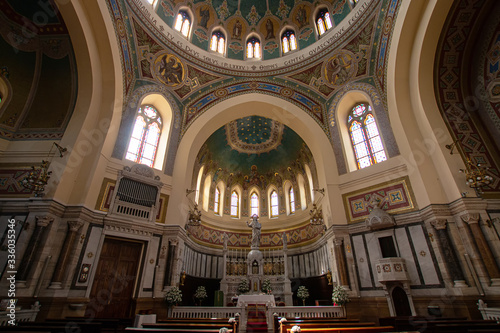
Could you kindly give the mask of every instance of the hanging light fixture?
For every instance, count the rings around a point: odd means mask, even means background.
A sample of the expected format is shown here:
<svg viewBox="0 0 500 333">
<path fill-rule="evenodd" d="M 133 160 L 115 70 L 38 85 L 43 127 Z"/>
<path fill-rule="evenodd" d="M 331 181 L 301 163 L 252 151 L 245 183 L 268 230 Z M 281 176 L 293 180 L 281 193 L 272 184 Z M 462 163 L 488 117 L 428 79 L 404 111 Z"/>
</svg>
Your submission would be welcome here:
<svg viewBox="0 0 500 333">
<path fill-rule="evenodd" d="M 324 220 L 323 216 L 322 209 L 318 207 L 323 197 L 324 193 L 324 189 L 314 189 L 312 190 L 321 194 L 321 196 L 313 203 L 313 207 L 310 211 L 310 224 L 313 225 L 323 226 L 324 230 L 326 230 L 326 225 L 324 224 Z"/>
<path fill-rule="evenodd" d="M 42 160 L 41 165 L 37 166 L 31 166 L 31 170 L 27 176 L 21 181 L 22 186 L 32 192 L 35 197 L 41 197 L 50 178 L 52 171 L 48 171 L 50 164 L 50 160 Z M 53 142 L 53 147 L 54 145 L 58 150 L 61 158 L 63 155 L 67 150 L 67 148 L 64 148 L 55 142 Z M 51 156 L 52 151 L 52 146 L 47 156 Z"/>
<path fill-rule="evenodd" d="M 466 183 L 469 187 L 473 188 L 478 196 L 484 193 L 483 188 L 489 186 L 494 178 L 487 174 L 489 168 L 485 167 L 479 163 L 474 164 L 469 158 L 467 158 L 466 165 L 466 169 L 460 169 L 460 172 L 464 173 L 466 177 Z"/>
</svg>

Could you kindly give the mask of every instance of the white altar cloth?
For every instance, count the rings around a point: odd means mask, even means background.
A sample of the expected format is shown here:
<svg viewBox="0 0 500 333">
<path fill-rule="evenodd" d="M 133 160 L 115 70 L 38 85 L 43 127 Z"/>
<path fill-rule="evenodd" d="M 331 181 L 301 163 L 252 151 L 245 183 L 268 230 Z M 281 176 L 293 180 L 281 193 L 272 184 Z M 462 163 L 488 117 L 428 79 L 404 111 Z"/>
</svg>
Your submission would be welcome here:
<svg viewBox="0 0 500 333">
<path fill-rule="evenodd" d="M 274 295 L 269 295 L 264 294 L 260 295 L 239 295 L 237 305 L 237 307 L 244 307 L 248 305 L 249 304 L 264 304 L 269 307 L 270 306 L 276 306 L 275 303 Z"/>
</svg>

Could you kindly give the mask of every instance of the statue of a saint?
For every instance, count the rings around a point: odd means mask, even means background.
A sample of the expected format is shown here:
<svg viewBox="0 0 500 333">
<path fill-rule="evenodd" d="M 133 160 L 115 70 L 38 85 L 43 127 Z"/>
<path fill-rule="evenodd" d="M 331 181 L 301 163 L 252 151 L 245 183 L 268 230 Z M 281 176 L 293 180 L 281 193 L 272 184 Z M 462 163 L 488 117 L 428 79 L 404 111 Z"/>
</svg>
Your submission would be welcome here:
<svg viewBox="0 0 500 333">
<path fill-rule="evenodd" d="M 258 215 L 255 214 L 252 216 L 252 220 L 249 224 L 248 220 L 246 225 L 252 228 L 252 249 L 254 248 L 258 249 L 260 245 L 261 228 L 261 224 L 258 221 Z"/>
</svg>

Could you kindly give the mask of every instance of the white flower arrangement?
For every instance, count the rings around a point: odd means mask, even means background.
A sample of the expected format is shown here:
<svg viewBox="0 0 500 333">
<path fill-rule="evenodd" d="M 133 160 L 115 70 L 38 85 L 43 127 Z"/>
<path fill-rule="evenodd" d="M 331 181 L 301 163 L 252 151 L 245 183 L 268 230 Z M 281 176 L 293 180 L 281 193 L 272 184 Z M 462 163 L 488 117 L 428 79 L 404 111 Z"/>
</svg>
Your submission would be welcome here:
<svg viewBox="0 0 500 333">
<path fill-rule="evenodd" d="M 235 313 L 235 317 L 239 317 L 240 315 L 240 313 Z"/>
<path fill-rule="evenodd" d="M 229 329 L 224 327 L 220 329 L 219 332 L 220 333 L 228 333 L 229 331 Z"/>
<path fill-rule="evenodd" d="M 270 279 L 267 278 L 263 281 L 261 290 L 265 293 L 270 294 L 272 292 L 272 288 Z"/>
<path fill-rule="evenodd" d="M 300 326 L 296 325 L 291 328 L 291 332 L 294 333 L 301 332 L 301 330 Z"/>
<path fill-rule="evenodd" d="M 304 286 L 299 286 L 297 293 L 297 297 L 301 299 L 303 302 L 303 304 L 305 304 L 305 300 L 309 297 L 309 293 L 307 288 Z"/>
<path fill-rule="evenodd" d="M 179 303 L 182 302 L 182 293 L 178 287 L 174 286 L 166 292 L 164 298 L 168 305 L 171 306 Z"/>
<path fill-rule="evenodd" d="M 281 323 L 285 322 L 288 320 L 284 317 L 283 317 L 278 321 Z"/>
<path fill-rule="evenodd" d="M 236 321 L 235 317 L 230 317 L 232 318 L 229 318 L 228 322 L 231 323 L 237 322 Z"/>
<path fill-rule="evenodd" d="M 238 286 L 238 289 L 237 289 L 240 294 L 243 294 L 249 291 L 250 290 L 249 281 L 245 279 L 242 279 Z"/>
<path fill-rule="evenodd" d="M 208 297 L 207 295 L 206 288 L 203 286 L 198 286 L 195 292 L 194 297 L 197 299 L 202 300 Z"/>
<path fill-rule="evenodd" d="M 332 298 L 333 303 L 342 306 L 349 302 L 350 300 L 348 295 L 345 289 L 340 285 L 337 285 L 333 287 Z"/>
</svg>

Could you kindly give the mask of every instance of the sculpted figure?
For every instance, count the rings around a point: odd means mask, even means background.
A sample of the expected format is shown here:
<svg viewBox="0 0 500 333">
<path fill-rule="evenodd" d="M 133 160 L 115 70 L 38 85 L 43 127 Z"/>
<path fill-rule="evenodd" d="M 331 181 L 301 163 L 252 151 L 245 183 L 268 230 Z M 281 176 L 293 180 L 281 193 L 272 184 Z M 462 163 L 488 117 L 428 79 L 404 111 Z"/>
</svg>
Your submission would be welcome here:
<svg viewBox="0 0 500 333">
<path fill-rule="evenodd" d="M 250 222 L 247 221 L 247 226 L 251 227 L 252 229 L 252 248 L 259 248 L 260 243 L 261 229 L 261 225 L 259 221 L 258 223 L 258 215 L 254 214 L 252 217 L 252 221 Z"/>
</svg>

